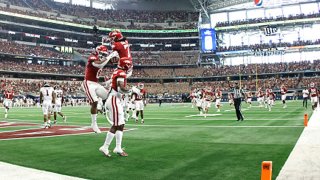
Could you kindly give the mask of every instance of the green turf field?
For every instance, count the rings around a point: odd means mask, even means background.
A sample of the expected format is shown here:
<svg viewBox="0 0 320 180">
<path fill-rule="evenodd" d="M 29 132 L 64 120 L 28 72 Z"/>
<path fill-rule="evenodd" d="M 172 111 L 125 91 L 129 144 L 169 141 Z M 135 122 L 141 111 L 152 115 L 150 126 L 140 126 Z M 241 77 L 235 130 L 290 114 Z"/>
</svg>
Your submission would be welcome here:
<svg viewBox="0 0 320 180">
<path fill-rule="evenodd" d="M 121 157 L 114 155 L 110 158 L 106 158 L 97 150 L 104 142 L 106 133 L 44 138 L 40 138 L 13 140 L 0 140 L 0 160 L 15 164 L 58 173 L 90 179 L 161 179 L 165 180 L 178 179 L 250 180 L 256 180 L 260 178 L 261 162 L 265 160 L 273 160 L 273 180 L 277 176 L 303 130 L 303 116 L 305 112 L 301 106 L 301 102 L 288 102 L 288 108 L 284 110 L 278 100 L 271 113 L 264 108 L 253 107 L 248 109 L 246 103 L 243 106 L 245 121 L 237 123 L 235 113 L 229 105 L 224 104 L 220 113 L 216 113 L 214 107 L 210 110 L 209 114 L 222 114 L 205 118 L 200 116 L 191 116 L 198 114 L 197 110 L 191 108 L 191 104 L 163 104 L 160 108 L 155 104 L 148 105 L 145 109 L 145 124 L 135 124 L 132 119 L 125 127 L 133 130 L 124 133 L 123 145 L 129 155 L 128 157 Z M 67 125 L 77 125 L 86 126 L 90 125 L 89 107 L 67 107 L 62 110 L 68 117 Z M 28 109 L 12 108 L 10 112 L 8 121 L 17 121 L 41 123 L 42 119 L 41 109 L 32 108 Z M 98 119 L 100 127 L 109 126 L 101 114 Z M 12 128 L 1 128 L 0 131 L 16 130 Z M 111 151 L 115 145 L 115 138 L 111 146 Z M 306 112 L 311 116 L 311 110 Z M 257 106 L 256 101 L 252 105 Z"/>
</svg>

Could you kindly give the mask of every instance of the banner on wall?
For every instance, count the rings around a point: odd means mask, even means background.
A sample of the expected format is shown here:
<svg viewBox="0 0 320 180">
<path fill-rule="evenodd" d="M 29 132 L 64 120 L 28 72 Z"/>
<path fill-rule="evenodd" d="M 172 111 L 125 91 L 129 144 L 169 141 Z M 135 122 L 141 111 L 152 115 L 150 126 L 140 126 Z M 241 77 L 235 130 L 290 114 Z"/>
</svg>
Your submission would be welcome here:
<svg viewBox="0 0 320 180">
<path fill-rule="evenodd" d="M 215 29 L 200 29 L 201 46 L 201 49 L 202 53 L 211 53 L 215 51 L 216 51 L 216 33 Z"/>
</svg>

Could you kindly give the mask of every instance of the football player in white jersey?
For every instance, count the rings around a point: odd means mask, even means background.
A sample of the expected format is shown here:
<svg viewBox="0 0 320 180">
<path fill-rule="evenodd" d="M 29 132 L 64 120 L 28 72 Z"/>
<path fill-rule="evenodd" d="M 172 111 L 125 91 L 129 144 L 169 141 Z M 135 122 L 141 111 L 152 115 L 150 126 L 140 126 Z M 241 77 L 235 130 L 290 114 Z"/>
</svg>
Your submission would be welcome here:
<svg viewBox="0 0 320 180">
<path fill-rule="evenodd" d="M 306 88 L 302 91 L 303 97 L 303 107 L 305 107 L 307 109 L 308 100 L 309 96 L 309 90 L 305 87 Z"/>
<path fill-rule="evenodd" d="M 40 104 L 41 104 L 44 117 L 44 128 L 48 128 L 51 127 L 50 117 L 51 115 L 52 108 L 52 104 L 55 103 L 55 97 L 54 88 L 52 87 L 47 83 L 42 87 L 40 89 Z"/>
<path fill-rule="evenodd" d="M 55 97 L 54 112 L 54 124 L 56 124 L 57 120 L 57 113 L 62 117 L 64 122 L 66 122 L 66 117 L 61 111 L 62 105 L 64 100 L 63 96 L 63 92 L 61 88 L 58 86 L 56 86 L 54 92 L 56 99 Z"/>
</svg>

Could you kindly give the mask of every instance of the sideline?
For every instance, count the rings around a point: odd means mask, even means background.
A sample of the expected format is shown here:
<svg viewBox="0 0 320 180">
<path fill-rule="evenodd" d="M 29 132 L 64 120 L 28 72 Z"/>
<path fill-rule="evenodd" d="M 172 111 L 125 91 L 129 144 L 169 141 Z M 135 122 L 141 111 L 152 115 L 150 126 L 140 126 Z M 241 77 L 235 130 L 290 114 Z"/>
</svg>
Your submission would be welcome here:
<svg viewBox="0 0 320 180">
<path fill-rule="evenodd" d="M 46 171 L 29 168 L 11 164 L 3 162 L 0 162 L 0 171 L 1 171 L 0 175 L 0 179 L 20 180 L 22 179 L 25 180 L 34 180 L 38 179 L 55 180 L 59 179 L 60 180 L 83 180 L 85 179 L 69 176 L 63 175 Z"/>
<path fill-rule="evenodd" d="M 308 126 L 304 129 L 295 146 L 281 170 L 276 180 L 299 180 L 303 179 L 307 180 L 316 179 L 320 179 L 320 170 L 319 172 L 320 166 L 320 108 L 314 111 L 309 121 Z M 301 117 L 302 122 L 303 117 Z"/>
</svg>

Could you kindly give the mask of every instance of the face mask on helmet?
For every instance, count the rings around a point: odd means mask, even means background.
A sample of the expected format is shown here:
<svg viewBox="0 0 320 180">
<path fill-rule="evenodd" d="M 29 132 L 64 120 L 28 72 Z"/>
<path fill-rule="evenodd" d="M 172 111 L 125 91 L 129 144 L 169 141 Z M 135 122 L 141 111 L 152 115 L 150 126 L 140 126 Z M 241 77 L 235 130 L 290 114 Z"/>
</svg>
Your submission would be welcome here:
<svg viewBox="0 0 320 180">
<path fill-rule="evenodd" d="M 102 45 L 101 45 L 96 48 L 96 52 L 100 59 L 101 58 L 108 56 L 108 50 L 106 46 Z"/>
<path fill-rule="evenodd" d="M 109 33 L 109 38 L 111 42 L 117 41 L 118 40 L 122 38 L 123 38 L 122 33 L 118 30 L 114 30 Z"/>
</svg>

